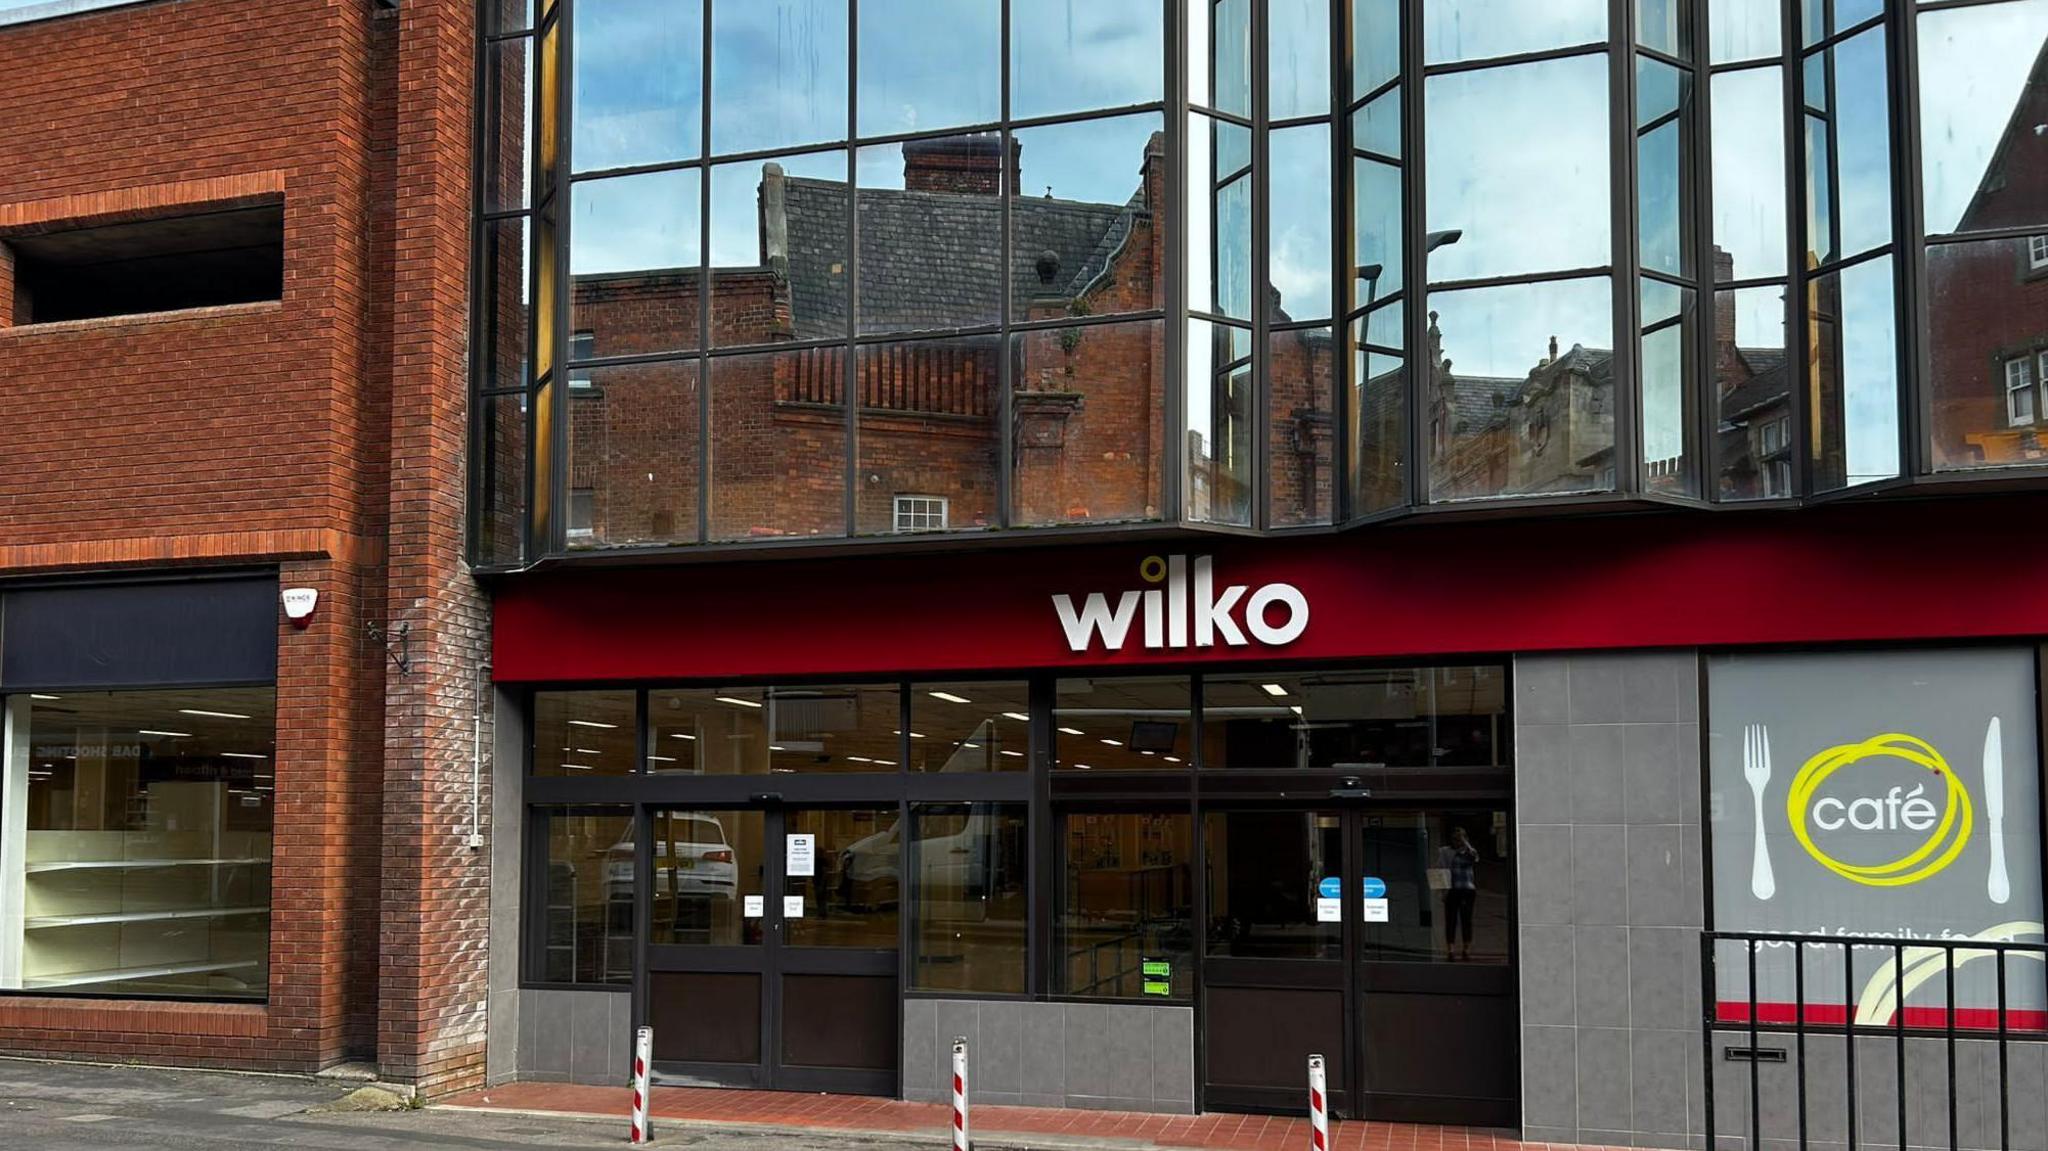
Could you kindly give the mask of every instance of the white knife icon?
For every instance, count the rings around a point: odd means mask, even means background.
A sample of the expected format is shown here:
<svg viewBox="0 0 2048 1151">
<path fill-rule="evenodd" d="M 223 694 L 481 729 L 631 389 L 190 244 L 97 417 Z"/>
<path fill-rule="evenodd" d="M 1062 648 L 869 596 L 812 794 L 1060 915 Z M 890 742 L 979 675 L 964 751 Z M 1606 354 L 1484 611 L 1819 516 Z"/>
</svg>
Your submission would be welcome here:
<svg viewBox="0 0 2048 1151">
<path fill-rule="evenodd" d="M 2004 810 L 2001 721 L 1995 714 L 1988 723 L 1983 754 L 1983 786 L 1990 853 L 1987 895 L 1994 904 L 2004 904 L 2010 899 L 2010 885 L 2007 868 L 2002 826 Z"/>
</svg>

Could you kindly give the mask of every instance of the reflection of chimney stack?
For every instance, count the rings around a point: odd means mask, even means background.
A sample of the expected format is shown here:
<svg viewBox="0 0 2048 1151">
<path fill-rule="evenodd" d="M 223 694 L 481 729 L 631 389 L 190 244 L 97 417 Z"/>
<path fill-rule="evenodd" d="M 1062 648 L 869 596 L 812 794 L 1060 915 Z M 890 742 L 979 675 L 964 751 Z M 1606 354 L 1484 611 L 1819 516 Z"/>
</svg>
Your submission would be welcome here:
<svg viewBox="0 0 2048 1151">
<path fill-rule="evenodd" d="M 1737 351 L 1737 310 L 1735 292 L 1717 291 L 1714 298 L 1714 371 L 1723 391 L 1742 381 L 1743 376 Z M 1734 280 L 1733 255 L 1717 246 L 1713 250 L 1713 279 L 1716 285 Z"/>
<path fill-rule="evenodd" d="M 904 185 L 907 190 L 989 195 L 999 195 L 1002 190 L 1001 137 L 991 132 L 905 142 L 901 147 L 904 160 Z M 1019 187 L 1021 142 L 1012 139 L 1008 176 L 1009 188 Z"/>
<path fill-rule="evenodd" d="M 1549 337 L 1546 363 L 1553 363 L 1558 359 L 1559 349 L 1559 344 L 1557 336 L 1553 334 Z"/>
</svg>

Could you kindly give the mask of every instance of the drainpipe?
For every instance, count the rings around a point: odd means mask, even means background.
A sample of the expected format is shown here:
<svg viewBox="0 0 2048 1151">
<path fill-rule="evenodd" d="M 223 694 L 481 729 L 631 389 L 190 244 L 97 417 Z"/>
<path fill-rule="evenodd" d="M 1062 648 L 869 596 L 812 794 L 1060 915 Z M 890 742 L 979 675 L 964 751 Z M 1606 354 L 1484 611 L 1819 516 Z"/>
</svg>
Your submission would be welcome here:
<svg viewBox="0 0 2048 1151">
<path fill-rule="evenodd" d="M 470 829 L 466 845 L 473 850 L 481 850 L 485 845 L 485 837 L 482 828 L 481 789 L 482 737 L 486 695 L 490 689 L 490 662 L 482 661 L 477 668 L 473 721 Z"/>
</svg>

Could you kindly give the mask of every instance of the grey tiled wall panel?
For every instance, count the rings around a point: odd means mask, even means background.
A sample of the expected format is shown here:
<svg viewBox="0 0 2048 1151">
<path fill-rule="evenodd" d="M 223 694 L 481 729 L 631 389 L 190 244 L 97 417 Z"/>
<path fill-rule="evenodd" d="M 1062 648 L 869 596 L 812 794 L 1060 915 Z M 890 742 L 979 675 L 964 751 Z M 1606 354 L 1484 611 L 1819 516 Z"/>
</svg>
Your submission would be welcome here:
<svg viewBox="0 0 2048 1151">
<path fill-rule="evenodd" d="M 969 1045 L 971 1096 L 983 1103 L 1191 1113 L 1194 1105 L 1193 1012 L 1187 1006 L 911 999 L 903 1004 L 903 1094 L 908 1100 L 943 1101 L 949 1097 L 951 1046 L 955 1037 L 964 1037 Z"/>
<path fill-rule="evenodd" d="M 1688 1147 L 1703 1143 L 1704 1109 L 1700 1072 L 1698 958 L 1704 908 L 1700 892 L 1698 659 L 1689 651 L 1521 657 L 1515 661 L 1515 739 L 1524 1138 L 1540 1141 L 1652 1147 Z"/>
<path fill-rule="evenodd" d="M 532 989 L 516 992 L 521 997 L 517 1059 L 520 1079 L 599 1085 L 622 1085 L 627 1083 L 632 1032 L 630 995 L 618 992 Z"/>
</svg>

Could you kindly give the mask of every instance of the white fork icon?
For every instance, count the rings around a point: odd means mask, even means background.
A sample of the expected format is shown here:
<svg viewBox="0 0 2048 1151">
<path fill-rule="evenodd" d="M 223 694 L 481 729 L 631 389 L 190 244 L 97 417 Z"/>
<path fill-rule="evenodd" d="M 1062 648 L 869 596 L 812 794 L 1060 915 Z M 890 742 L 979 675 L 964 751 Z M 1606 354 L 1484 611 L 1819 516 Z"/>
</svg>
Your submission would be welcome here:
<svg viewBox="0 0 2048 1151">
<path fill-rule="evenodd" d="M 1752 895 L 1760 901 L 1771 899 L 1775 892 L 1775 883 L 1767 844 L 1764 811 L 1764 791 L 1771 778 L 1770 748 L 1767 729 L 1758 723 L 1745 727 L 1743 752 L 1744 775 L 1752 793 L 1755 831 L 1751 883 Z"/>
</svg>

